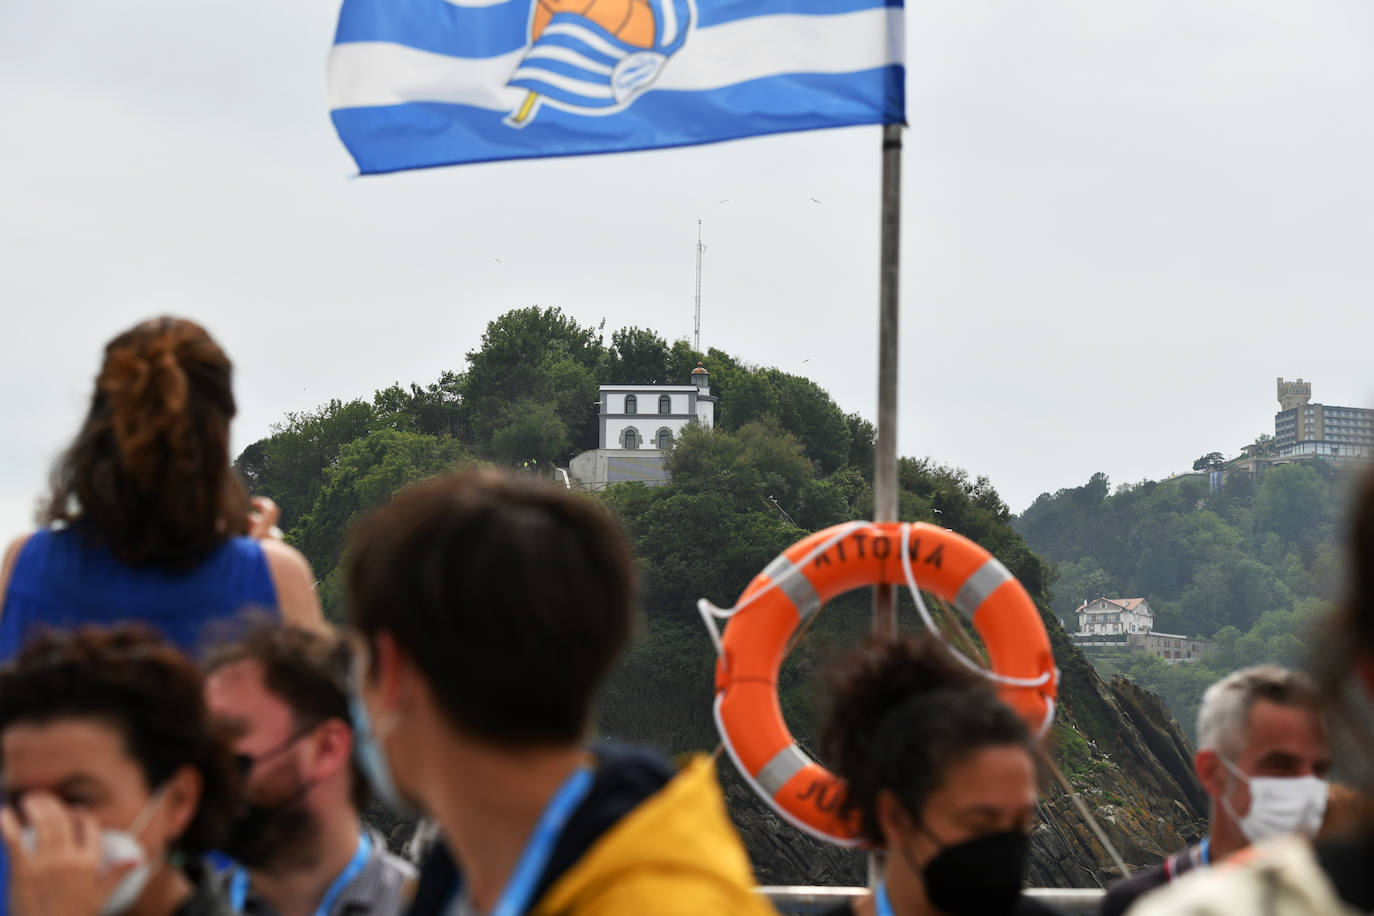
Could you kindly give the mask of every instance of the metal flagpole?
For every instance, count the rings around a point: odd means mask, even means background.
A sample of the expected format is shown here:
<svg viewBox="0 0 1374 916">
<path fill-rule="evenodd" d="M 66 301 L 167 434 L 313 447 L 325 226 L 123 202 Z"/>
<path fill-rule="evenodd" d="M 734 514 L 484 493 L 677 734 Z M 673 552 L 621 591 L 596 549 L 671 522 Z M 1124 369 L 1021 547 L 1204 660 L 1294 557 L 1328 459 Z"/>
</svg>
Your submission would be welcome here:
<svg viewBox="0 0 1374 916">
<path fill-rule="evenodd" d="M 899 244 L 900 229 L 902 124 L 885 124 L 882 133 L 882 164 L 879 324 L 877 437 L 874 485 L 874 521 L 897 521 L 897 449 Z M 896 635 L 896 588 L 891 585 L 879 585 L 874 588 L 873 611 L 873 632 L 884 639 L 894 639 Z"/>
</svg>

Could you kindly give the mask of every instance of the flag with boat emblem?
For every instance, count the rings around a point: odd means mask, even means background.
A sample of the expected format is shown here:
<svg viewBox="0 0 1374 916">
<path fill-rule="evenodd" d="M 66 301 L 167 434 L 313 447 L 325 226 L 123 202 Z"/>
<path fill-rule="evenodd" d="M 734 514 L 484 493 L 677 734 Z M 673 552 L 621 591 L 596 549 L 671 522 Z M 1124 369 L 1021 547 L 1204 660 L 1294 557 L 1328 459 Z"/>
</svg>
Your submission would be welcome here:
<svg viewBox="0 0 1374 916">
<path fill-rule="evenodd" d="M 500 159 L 583 154 L 697 144 L 770 133 L 904 120 L 901 0 L 344 0 L 329 64 L 329 87 L 333 122 L 363 174 Z"/>
</svg>

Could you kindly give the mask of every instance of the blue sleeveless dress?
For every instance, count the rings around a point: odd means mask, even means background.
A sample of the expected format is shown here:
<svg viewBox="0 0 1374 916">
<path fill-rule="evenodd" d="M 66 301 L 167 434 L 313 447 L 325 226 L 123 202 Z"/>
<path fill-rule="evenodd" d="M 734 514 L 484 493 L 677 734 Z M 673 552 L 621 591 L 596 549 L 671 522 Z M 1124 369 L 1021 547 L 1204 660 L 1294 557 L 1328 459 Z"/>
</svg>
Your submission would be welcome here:
<svg viewBox="0 0 1374 916">
<path fill-rule="evenodd" d="M 279 618 L 276 590 L 261 546 L 249 537 L 233 537 L 216 548 L 193 570 L 176 572 L 150 567 L 130 567 L 117 560 L 108 550 L 84 539 L 73 529 L 41 529 L 29 536 L 16 561 L 0 613 L 0 662 L 16 655 L 26 639 L 41 628 L 67 628 L 83 625 L 141 621 L 156 627 L 172 642 L 194 657 L 203 646 L 203 639 L 214 636 L 214 624 L 226 623 L 243 611 L 262 611 Z M 0 844 L 0 916 L 9 915 L 9 864 L 7 852 Z"/>
<path fill-rule="evenodd" d="M 0 662 L 15 656 L 27 638 L 41 628 L 69 628 L 85 624 L 109 624 L 133 621 L 149 623 L 187 653 L 196 655 L 207 637 L 214 637 L 214 624 L 226 622 L 245 610 L 265 611 L 272 617 L 278 616 L 277 595 L 261 545 L 249 537 L 233 537 L 214 549 L 199 565 L 188 571 L 170 571 L 153 567 L 130 567 L 119 561 L 105 548 L 82 538 L 77 531 L 41 529 L 30 536 L 16 560 L 0 615 Z"/>
</svg>

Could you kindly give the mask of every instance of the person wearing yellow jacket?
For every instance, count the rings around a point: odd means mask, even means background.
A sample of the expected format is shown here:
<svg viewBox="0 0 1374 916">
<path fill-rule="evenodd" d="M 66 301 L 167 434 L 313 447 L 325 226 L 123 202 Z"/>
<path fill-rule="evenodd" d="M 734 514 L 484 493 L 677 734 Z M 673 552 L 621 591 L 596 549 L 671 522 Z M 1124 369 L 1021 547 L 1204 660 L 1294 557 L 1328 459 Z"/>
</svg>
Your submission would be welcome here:
<svg viewBox="0 0 1374 916">
<path fill-rule="evenodd" d="M 774 914 L 750 888 L 750 865 L 726 815 L 713 764 L 706 758 L 694 759 L 682 772 L 672 776 L 658 758 L 647 753 L 601 751 L 595 755 L 595 787 L 567 824 L 544 874 L 538 879 L 530 915 L 599 914 Z M 428 854 L 412 914 L 442 914 L 459 889 L 460 875 L 446 846 L 439 845 Z"/>
<path fill-rule="evenodd" d="M 423 862 L 411 916 L 697 916 L 763 916 L 773 910 L 753 890 L 748 858 L 728 818 L 712 764 L 699 758 L 679 773 L 653 754 L 586 745 L 595 693 L 634 630 L 634 566 L 622 532 L 592 500 L 534 479 L 479 471 L 434 480 L 405 492 L 356 528 L 348 552 L 347 581 L 354 648 L 353 716 L 357 758 L 382 798 L 433 817 L 443 836 Z"/>
</svg>

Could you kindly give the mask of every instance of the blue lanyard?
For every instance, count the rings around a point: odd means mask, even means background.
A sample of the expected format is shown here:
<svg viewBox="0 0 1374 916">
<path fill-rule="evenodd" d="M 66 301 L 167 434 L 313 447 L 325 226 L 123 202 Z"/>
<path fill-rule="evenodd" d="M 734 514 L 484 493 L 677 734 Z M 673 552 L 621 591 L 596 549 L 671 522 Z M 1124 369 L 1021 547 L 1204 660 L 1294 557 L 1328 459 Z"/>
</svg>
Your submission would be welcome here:
<svg viewBox="0 0 1374 916">
<path fill-rule="evenodd" d="M 1204 866 L 1210 866 L 1211 862 L 1210 853 L 1210 837 L 1205 837 L 1199 845 L 1199 863 Z"/>
<path fill-rule="evenodd" d="M 316 916 L 328 916 L 337 899 L 347 885 L 351 883 L 365 867 L 370 857 L 372 849 L 372 842 L 366 831 L 361 831 L 357 848 L 349 863 L 330 885 L 316 911 Z M 249 876 L 247 870 L 237 866 L 230 880 L 229 891 L 231 909 L 236 913 L 243 913 L 249 887 Z"/>
<path fill-rule="evenodd" d="M 875 888 L 874 893 L 874 898 L 875 908 L 877 916 L 894 916 L 894 914 L 888 894 L 884 882 L 879 882 Z"/>
<path fill-rule="evenodd" d="M 593 769 L 588 765 L 583 765 L 570 774 L 551 799 L 541 816 L 490 916 L 522 916 L 533 902 L 533 895 L 557 843 L 572 814 L 587 796 L 594 782 Z"/>
</svg>

